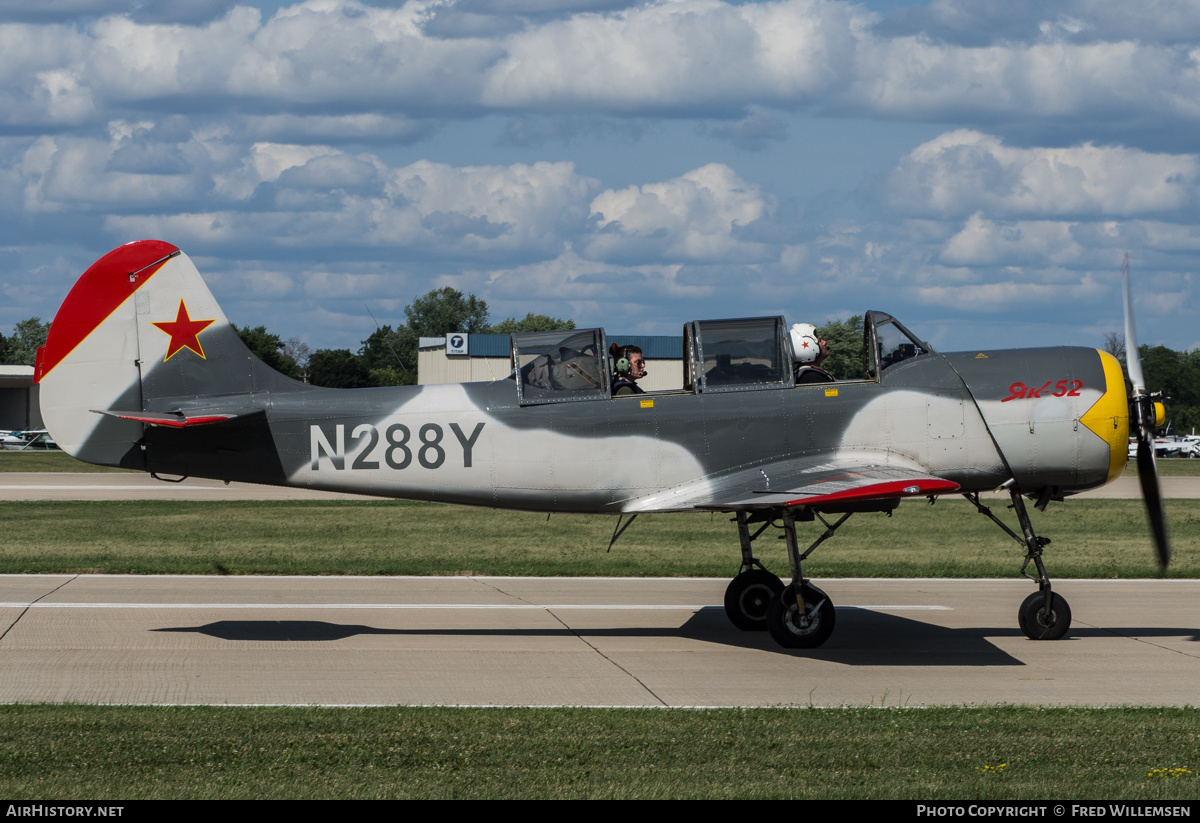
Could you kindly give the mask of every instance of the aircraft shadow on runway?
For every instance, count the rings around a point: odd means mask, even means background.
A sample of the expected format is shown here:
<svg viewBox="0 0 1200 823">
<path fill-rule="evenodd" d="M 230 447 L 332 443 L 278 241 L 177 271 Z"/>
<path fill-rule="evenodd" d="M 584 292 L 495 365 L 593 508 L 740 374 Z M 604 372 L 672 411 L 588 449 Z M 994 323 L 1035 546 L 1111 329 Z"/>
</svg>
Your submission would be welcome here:
<svg viewBox="0 0 1200 823">
<path fill-rule="evenodd" d="M 821 649 L 802 651 L 780 649 L 764 632 L 742 632 L 730 625 L 719 607 L 699 610 L 681 626 L 652 628 L 510 628 L 400 629 L 304 620 L 244 620 L 218 621 L 199 626 L 154 629 L 159 632 L 196 633 L 231 641 L 286 642 L 336 641 L 360 635 L 475 637 L 542 637 L 627 638 L 674 637 L 793 656 L 803 656 L 853 666 L 1019 666 L 1025 663 L 995 646 L 989 638 L 1021 636 L 1017 627 L 948 628 L 886 613 L 854 608 L 839 609 L 837 631 Z M 1200 630 L 1168 628 L 1103 628 L 1077 627 L 1061 643 L 1091 639 L 1178 637 L 1200 640 Z"/>
</svg>

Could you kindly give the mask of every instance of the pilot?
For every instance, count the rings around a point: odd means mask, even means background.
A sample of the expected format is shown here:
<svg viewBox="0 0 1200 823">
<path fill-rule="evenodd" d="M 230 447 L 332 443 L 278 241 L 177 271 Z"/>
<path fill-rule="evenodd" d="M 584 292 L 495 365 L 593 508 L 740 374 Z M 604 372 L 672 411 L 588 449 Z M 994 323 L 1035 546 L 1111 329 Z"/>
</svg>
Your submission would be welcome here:
<svg viewBox="0 0 1200 823">
<path fill-rule="evenodd" d="M 797 384 L 810 383 L 834 382 L 835 378 L 820 366 L 830 354 L 826 341 L 818 337 L 815 326 L 805 323 L 797 323 L 790 328 L 790 335 L 793 351 L 793 358 L 796 364 L 795 380 Z"/>
<path fill-rule="evenodd" d="M 642 351 L 639 347 L 632 345 L 620 346 L 614 342 L 610 347 L 610 354 L 614 363 L 615 378 L 612 392 L 613 396 L 640 394 L 645 392 L 636 382 L 648 373 Z"/>
</svg>

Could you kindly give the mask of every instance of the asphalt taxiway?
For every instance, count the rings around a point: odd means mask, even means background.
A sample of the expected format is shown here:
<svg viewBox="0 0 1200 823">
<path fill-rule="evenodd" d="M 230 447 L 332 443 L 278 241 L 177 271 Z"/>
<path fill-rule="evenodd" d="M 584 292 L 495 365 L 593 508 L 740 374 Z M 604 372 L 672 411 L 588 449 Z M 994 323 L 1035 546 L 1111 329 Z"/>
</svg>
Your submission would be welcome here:
<svg viewBox="0 0 1200 823">
<path fill-rule="evenodd" d="M 1200 629 L 1196 606 L 1200 581 L 1060 581 L 1055 587 L 1071 604 L 1075 622 L 1067 639 L 1052 642 L 1027 640 L 1016 627 L 1017 606 L 1032 588 L 1021 580 L 817 580 L 839 607 L 835 635 L 818 651 L 781 650 L 762 632 L 742 632 L 728 623 L 720 606 L 726 581 L 706 579 L 211 577 L 18 575 L 0 577 L 0 702 L 72 702 L 121 704 L 718 706 L 1035 704 L 1042 705 L 1195 705 L 1200 695 Z"/>
</svg>

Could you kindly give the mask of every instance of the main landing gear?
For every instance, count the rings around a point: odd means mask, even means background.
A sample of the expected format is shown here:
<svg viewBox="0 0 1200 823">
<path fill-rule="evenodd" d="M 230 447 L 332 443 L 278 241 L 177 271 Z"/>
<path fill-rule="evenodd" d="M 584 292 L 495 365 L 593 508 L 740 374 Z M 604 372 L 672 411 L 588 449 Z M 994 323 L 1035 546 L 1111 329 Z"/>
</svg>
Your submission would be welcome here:
<svg viewBox="0 0 1200 823">
<path fill-rule="evenodd" d="M 832 602 L 826 594 L 803 578 L 801 564 L 814 549 L 831 536 L 851 515 L 845 514 L 832 526 L 821 517 L 828 529 L 802 555 L 798 549 L 794 511 L 785 509 L 749 515 L 742 511 L 736 514 L 742 553 L 742 570 L 730 583 L 726 591 L 724 603 L 727 616 L 734 625 L 744 630 L 767 630 L 775 641 L 786 648 L 817 648 L 829 638 L 835 627 L 836 613 Z M 766 570 L 752 554 L 751 544 L 777 517 L 782 519 L 792 577 L 788 585 Z M 748 524 L 763 522 L 752 535 Z M 809 519 L 820 514 L 810 513 Z"/>
<path fill-rule="evenodd" d="M 989 518 L 1027 551 L 1019 573 L 1038 583 L 1039 591 L 1031 594 L 1022 602 L 1018 614 L 1018 623 L 1023 633 L 1029 638 L 1035 640 L 1056 640 L 1065 636 L 1071 625 L 1071 612 L 1066 600 L 1053 592 L 1042 561 L 1042 548 L 1051 542 L 1048 538 L 1035 536 L 1021 493 L 1014 487 L 1009 487 L 1009 492 L 1013 507 L 1021 526 L 1024 537 L 1015 533 L 991 513 L 990 509 L 980 504 L 978 492 L 963 495 L 975 505 L 978 511 Z M 1026 570 L 1031 561 L 1035 566 L 1038 576 L 1029 575 Z M 1036 505 L 1042 509 L 1045 504 L 1044 500 Z"/>
<path fill-rule="evenodd" d="M 803 577 L 802 563 L 822 542 L 831 537 L 853 512 L 847 512 L 832 524 L 812 509 L 784 509 L 736 513 L 742 556 L 741 572 L 728 584 L 724 600 L 726 615 L 735 626 L 746 631 L 765 630 L 784 648 L 810 649 L 819 647 L 832 635 L 836 620 L 836 611 L 829 597 Z M 1035 535 L 1021 493 L 1014 487 L 1009 487 L 1009 493 L 1024 536 L 1017 534 L 980 503 L 978 492 L 963 495 L 1027 551 L 1019 573 L 1038 583 L 1039 590 L 1024 599 L 1018 613 L 1018 625 L 1028 638 L 1036 640 L 1055 640 L 1065 636 L 1071 625 L 1071 611 L 1065 599 L 1053 591 L 1042 561 L 1042 550 L 1051 540 Z M 751 544 L 774 520 L 782 520 L 792 579 L 787 585 L 763 566 L 752 554 Z M 802 554 L 798 548 L 795 524 L 797 516 L 803 520 L 819 519 L 827 528 Z M 890 511 L 899 501 L 885 501 L 876 508 L 860 510 Z M 1036 577 L 1025 572 L 1031 562 L 1036 567 Z M 752 534 L 749 525 L 762 523 Z M 1036 505 L 1044 507 L 1045 499 Z"/>
</svg>

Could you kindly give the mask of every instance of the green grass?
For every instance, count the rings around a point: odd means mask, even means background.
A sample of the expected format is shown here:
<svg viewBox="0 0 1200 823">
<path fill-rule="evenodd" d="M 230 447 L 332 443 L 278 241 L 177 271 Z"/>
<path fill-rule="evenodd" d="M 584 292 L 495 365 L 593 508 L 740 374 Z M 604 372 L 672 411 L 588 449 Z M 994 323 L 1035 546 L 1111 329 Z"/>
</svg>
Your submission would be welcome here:
<svg viewBox="0 0 1200 823">
<path fill-rule="evenodd" d="M 168 573 L 415 575 L 468 574 L 506 575 L 733 576 L 740 560 L 736 531 L 728 515 L 666 514 L 640 516 L 610 551 L 605 551 L 617 518 L 609 516 L 543 515 L 395 501 L 244 501 L 232 502 L 108 501 L 100 502 L 0 502 L 0 573 Z M 806 562 L 806 572 L 815 577 L 1012 577 L 1024 553 L 1018 545 L 963 500 L 940 500 L 935 506 L 919 501 L 904 502 L 891 518 L 881 514 L 857 514 Z M 1072 500 L 1032 514 L 1037 532 L 1053 540 L 1045 553 L 1052 577 L 1102 578 L 1156 576 L 1142 504 L 1128 500 Z M 1165 500 L 1175 550 L 1170 576 L 1200 577 L 1200 501 Z M 756 555 L 777 573 L 788 568 L 780 528 L 770 528 L 754 545 Z M 824 528 L 812 522 L 799 525 L 802 545 L 811 542 Z M 992 509 L 1015 529 L 1015 520 L 998 499 Z"/>
<path fill-rule="evenodd" d="M 52 450 L 35 451 L 31 450 L 21 451 L 0 450 L 0 473 L 13 472 L 42 472 L 61 473 L 65 472 L 96 473 L 125 472 L 129 470 L 93 465 L 76 459 L 62 451 Z"/>
<path fill-rule="evenodd" d="M 1196 764 L 1200 727 L 1192 709 L 1050 709 L 1007 707 L 989 709 L 677 710 L 372 708 L 367 709 L 166 707 L 0 706 L 0 794 L 10 800 L 241 798 L 840 798 L 941 800 L 1090 799 L 1186 800 L 1200 793 Z M 1161 777 L 1150 772 L 1169 769 L 1192 770 Z"/>
<path fill-rule="evenodd" d="M 1200 476 L 1200 459 L 1176 458 L 1167 459 L 1161 458 L 1156 461 L 1157 470 L 1161 477 L 1195 477 Z M 1126 465 L 1123 476 L 1137 476 L 1136 461 L 1131 459 Z"/>
</svg>

